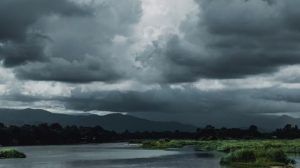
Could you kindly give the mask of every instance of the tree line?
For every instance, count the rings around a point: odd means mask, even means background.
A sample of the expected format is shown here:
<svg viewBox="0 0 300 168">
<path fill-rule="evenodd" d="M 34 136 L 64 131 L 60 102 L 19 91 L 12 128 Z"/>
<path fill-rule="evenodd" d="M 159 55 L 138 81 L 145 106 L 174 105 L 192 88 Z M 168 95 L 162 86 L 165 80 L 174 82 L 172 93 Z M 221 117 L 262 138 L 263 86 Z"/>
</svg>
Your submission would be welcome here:
<svg viewBox="0 0 300 168">
<path fill-rule="evenodd" d="M 51 124 L 28 125 L 16 126 L 11 125 L 7 126 L 1 123 L 0 124 L 0 145 L 5 146 L 30 145 L 51 145 L 74 144 L 93 143 L 116 142 L 135 140 L 152 139 L 194 139 L 205 140 L 228 139 L 269 139 L 273 138 L 284 139 L 291 139 L 300 138 L 300 131 L 297 126 L 298 125 L 293 126 L 289 124 L 284 127 L 268 133 L 259 131 L 257 126 L 253 125 L 246 129 L 234 128 L 216 128 L 209 125 L 203 128 L 199 128 L 193 132 L 169 131 L 159 132 L 152 132 L 148 131 L 142 132 L 132 132 L 126 131 L 119 133 L 112 131 L 106 130 L 99 126 L 92 127 L 74 126 L 64 126 L 64 127 L 57 123 Z"/>
</svg>

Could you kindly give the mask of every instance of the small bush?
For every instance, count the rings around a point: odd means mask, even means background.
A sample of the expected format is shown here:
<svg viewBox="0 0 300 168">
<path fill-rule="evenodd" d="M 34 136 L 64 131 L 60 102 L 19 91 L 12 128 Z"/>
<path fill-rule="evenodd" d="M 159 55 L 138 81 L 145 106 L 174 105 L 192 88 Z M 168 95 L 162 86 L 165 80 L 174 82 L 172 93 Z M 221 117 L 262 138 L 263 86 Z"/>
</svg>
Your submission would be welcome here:
<svg viewBox="0 0 300 168">
<path fill-rule="evenodd" d="M 248 164 L 246 165 L 265 166 L 273 166 L 295 164 L 294 160 L 288 158 L 286 154 L 282 150 L 278 149 L 258 150 L 241 149 L 231 152 L 222 158 L 221 159 L 220 163 L 222 164 L 231 165 L 242 164 L 240 165 Z"/>
<path fill-rule="evenodd" d="M 296 162 L 293 160 L 288 158 L 287 156 L 282 150 L 278 149 L 269 149 L 271 150 L 267 150 L 266 154 L 267 152 L 266 158 L 271 161 L 276 162 L 287 164 L 293 164 Z"/>
<path fill-rule="evenodd" d="M 1 159 L 10 158 L 25 158 L 26 156 L 25 154 L 18 151 L 14 149 L 7 149 L 3 150 L 0 150 L 0 157 Z"/>
<path fill-rule="evenodd" d="M 237 150 L 233 152 L 230 153 L 221 159 L 221 164 L 229 164 L 235 162 L 242 162 L 246 163 L 251 162 L 255 162 L 256 160 L 255 152 L 253 150 L 241 149 L 242 150 Z"/>
</svg>

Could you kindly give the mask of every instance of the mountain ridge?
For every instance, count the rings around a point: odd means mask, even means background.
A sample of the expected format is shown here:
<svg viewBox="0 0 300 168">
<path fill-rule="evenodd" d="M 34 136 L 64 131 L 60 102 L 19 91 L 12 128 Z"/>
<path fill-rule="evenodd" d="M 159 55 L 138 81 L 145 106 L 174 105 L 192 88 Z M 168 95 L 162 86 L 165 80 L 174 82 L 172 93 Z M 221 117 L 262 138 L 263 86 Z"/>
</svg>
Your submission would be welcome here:
<svg viewBox="0 0 300 168">
<path fill-rule="evenodd" d="M 255 117 L 247 116 L 236 118 L 232 118 L 231 124 L 224 122 L 223 124 L 221 119 L 220 124 L 204 117 L 200 118 L 207 123 L 201 123 L 201 119 L 198 124 L 186 124 L 174 121 L 157 121 L 149 119 L 145 119 L 139 116 L 125 115 L 119 113 L 115 113 L 109 114 L 102 116 L 96 114 L 86 113 L 75 114 L 53 113 L 46 110 L 40 109 L 8 109 L 0 108 L 0 123 L 11 125 L 17 125 L 32 124 L 32 125 L 44 123 L 58 123 L 64 126 L 68 125 L 87 126 L 94 126 L 98 125 L 102 127 L 107 130 L 112 130 L 118 132 L 127 131 L 175 131 L 175 130 L 192 132 L 200 127 L 204 127 L 207 125 L 212 125 L 218 128 L 224 127 L 233 128 L 246 128 L 251 125 L 256 125 L 260 130 L 265 131 L 272 131 L 278 128 L 282 128 L 287 124 L 300 125 L 300 119 L 292 117 L 287 115 L 275 116 L 257 116 Z M 232 124 L 237 122 L 243 121 L 244 125 Z"/>
<path fill-rule="evenodd" d="M 0 109 L 0 122 L 10 125 L 38 124 L 43 123 L 58 123 L 65 126 L 67 125 L 88 126 L 94 126 L 99 125 L 105 129 L 120 132 L 128 130 L 129 131 L 173 131 L 177 130 L 184 131 L 195 131 L 196 127 L 192 125 L 179 123 L 180 122 L 167 121 L 169 122 L 159 121 L 153 121 L 136 117 L 134 116 L 120 114 L 118 113 L 114 114 L 110 114 L 102 116 L 94 114 L 90 114 L 84 115 L 53 113 L 46 110 L 40 109 L 32 109 L 29 108 L 25 109 Z"/>
</svg>

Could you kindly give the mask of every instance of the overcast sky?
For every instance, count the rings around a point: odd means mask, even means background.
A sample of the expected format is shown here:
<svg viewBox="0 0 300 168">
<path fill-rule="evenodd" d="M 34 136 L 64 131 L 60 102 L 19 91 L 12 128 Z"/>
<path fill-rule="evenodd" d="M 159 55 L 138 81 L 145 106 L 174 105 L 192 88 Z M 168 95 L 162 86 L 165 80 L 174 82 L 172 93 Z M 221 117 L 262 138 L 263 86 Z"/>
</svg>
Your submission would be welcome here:
<svg viewBox="0 0 300 168">
<path fill-rule="evenodd" d="M 227 121 L 232 117 L 248 116 L 255 117 L 263 115 L 288 115 L 300 118 L 300 0 L 126 0 L 0 0 L 0 108 L 40 108 L 62 113 L 89 112 L 103 114 L 118 112 L 159 120 L 174 120 L 195 124 L 212 119 Z"/>
</svg>

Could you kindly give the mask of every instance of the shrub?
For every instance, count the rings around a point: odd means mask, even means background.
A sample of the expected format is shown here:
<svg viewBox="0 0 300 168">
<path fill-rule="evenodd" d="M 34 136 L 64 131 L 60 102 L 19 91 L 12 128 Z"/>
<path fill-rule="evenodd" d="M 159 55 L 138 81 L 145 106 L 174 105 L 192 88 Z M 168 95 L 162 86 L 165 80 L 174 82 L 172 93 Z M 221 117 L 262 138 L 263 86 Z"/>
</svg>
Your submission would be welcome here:
<svg viewBox="0 0 300 168">
<path fill-rule="evenodd" d="M 242 149 L 231 152 L 222 158 L 221 159 L 220 163 L 223 164 L 231 165 L 240 164 L 244 165 L 245 164 L 249 165 L 262 166 L 267 166 L 265 167 L 271 166 L 286 165 L 291 164 L 295 164 L 295 160 L 289 159 L 287 155 L 285 154 L 283 150 L 277 149 L 272 149 L 264 150 L 266 149 L 257 150 L 251 149 L 253 150 L 247 149 Z"/>
<path fill-rule="evenodd" d="M 0 157 L 1 159 L 10 158 L 25 158 L 26 156 L 25 154 L 18 151 L 14 149 L 4 149 L 6 150 L 1 150 L 0 153 Z"/>
<path fill-rule="evenodd" d="M 245 149 L 241 149 L 230 153 L 221 159 L 221 164 L 228 164 L 236 162 L 244 162 L 246 163 L 251 162 L 255 162 L 256 160 L 255 152 L 252 150 Z"/>
<path fill-rule="evenodd" d="M 271 150 L 267 150 L 266 158 L 271 161 L 273 162 L 277 162 L 287 164 L 293 164 L 296 162 L 293 160 L 288 158 L 287 156 L 282 150 L 278 149 L 269 149 Z"/>
</svg>

